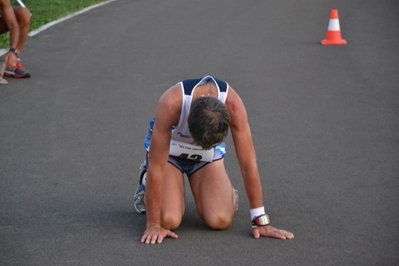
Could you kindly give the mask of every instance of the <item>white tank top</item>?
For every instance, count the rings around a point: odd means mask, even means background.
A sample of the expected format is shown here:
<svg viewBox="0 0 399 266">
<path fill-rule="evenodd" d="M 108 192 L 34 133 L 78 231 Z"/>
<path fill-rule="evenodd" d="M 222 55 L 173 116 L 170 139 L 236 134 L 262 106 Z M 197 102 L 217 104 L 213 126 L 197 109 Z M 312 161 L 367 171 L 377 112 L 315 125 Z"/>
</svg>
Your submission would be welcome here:
<svg viewBox="0 0 399 266">
<path fill-rule="evenodd" d="M 183 96 L 182 105 L 180 117 L 178 125 L 172 130 L 171 145 L 170 155 L 176 155 L 179 152 L 183 149 L 189 150 L 196 149 L 198 154 L 201 149 L 203 151 L 201 147 L 195 145 L 194 139 L 193 139 L 189 130 L 187 119 L 189 114 L 193 95 L 195 90 L 197 86 L 205 84 L 207 82 L 213 82 L 216 86 L 218 95 L 217 98 L 225 104 L 228 92 L 228 83 L 214 78 L 210 76 L 206 76 L 201 79 L 187 80 L 179 82 L 182 89 Z M 213 156 L 213 159 L 218 159 L 224 156 L 225 152 L 225 144 L 221 143 L 212 150 L 212 155 L 208 154 L 208 156 Z M 172 154 L 173 146 L 183 146 L 180 151 L 175 151 L 176 154 Z M 188 145 L 179 145 L 180 141 L 182 143 L 190 144 Z M 207 156 L 205 153 L 200 156 Z M 209 157 L 208 159 L 204 159 L 205 161 L 209 161 Z M 195 155 L 195 151 L 191 153 Z"/>
</svg>

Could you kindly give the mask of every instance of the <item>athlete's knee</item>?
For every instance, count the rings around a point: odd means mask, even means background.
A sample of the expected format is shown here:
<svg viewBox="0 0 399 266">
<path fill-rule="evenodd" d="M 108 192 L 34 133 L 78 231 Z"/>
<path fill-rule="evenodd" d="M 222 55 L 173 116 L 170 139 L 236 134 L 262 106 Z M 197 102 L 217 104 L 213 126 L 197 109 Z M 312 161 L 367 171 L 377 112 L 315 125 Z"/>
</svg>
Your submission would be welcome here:
<svg viewBox="0 0 399 266">
<path fill-rule="evenodd" d="M 231 225 L 233 220 L 233 216 L 229 215 L 217 214 L 216 213 L 214 214 L 208 215 L 204 217 L 203 218 L 205 222 L 211 229 L 218 230 L 224 230 L 228 229 Z"/>
<path fill-rule="evenodd" d="M 22 26 L 30 25 L 31 15 L 30 11 L 26 8 L 15 8 L 14 10 L 18 23 Z"/>
<path fill-rule="evenodd" d="M 167 214 L 162 214 L 162 227 L 169 230 L 176 230 L 180 225 L 182 221 L 182 217 L 180 215 L 176 215 L 169 213 L 165 213 Z"/>
</svg>

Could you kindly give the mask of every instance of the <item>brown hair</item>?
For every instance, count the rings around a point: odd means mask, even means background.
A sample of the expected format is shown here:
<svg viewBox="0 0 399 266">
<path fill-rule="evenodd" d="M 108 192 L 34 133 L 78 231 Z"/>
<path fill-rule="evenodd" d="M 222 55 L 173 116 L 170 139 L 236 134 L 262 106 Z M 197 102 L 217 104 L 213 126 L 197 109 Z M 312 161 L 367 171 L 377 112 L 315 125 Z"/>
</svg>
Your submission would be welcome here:
<svg viewBox="0 0 399 266">
<path fill-rule="evenodd" d="M 200 97 L 191 104 L 190 113 L 188 119 L 188 126 L 195 143 L 205 149 L 210 149 L 223 141 L 227 137 L 230 120 L 230 115 L 226 105 L 216 98 L 212 97 Z"/>
</svg>

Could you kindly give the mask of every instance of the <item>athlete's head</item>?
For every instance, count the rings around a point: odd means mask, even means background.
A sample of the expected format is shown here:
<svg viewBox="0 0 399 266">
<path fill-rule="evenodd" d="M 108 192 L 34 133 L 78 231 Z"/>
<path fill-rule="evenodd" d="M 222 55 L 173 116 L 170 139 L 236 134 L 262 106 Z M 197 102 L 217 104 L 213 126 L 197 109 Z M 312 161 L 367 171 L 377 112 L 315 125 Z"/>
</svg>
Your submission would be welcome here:
<svg viewBox="0 0 399 266">
<path fill-rule="evenodd" d="M 200 97 L 192 103 L 188 120 L 188 124 L 190 132 L 196 144 L 205 149 L 210 149 L 223 141 L 227 135 L 229 126 L 230 116 L 228 109 L 221 101 L 213 97 Z"/>
</svg>

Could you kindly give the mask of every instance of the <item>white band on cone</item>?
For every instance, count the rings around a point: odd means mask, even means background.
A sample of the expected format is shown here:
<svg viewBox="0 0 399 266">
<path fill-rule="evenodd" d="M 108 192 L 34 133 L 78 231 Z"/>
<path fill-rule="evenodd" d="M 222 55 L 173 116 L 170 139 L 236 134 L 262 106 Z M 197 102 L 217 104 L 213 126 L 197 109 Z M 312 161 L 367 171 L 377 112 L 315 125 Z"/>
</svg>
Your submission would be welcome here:
<svg viewBox="0 0 399 266">
<path fill-rule="evenodd" d="M 339 21 L 338 19 L 330 19 L 328 27 L 329 32 L 330 31 L 338 31 L 340 30 L 340 26 Z"/>
</svg>

